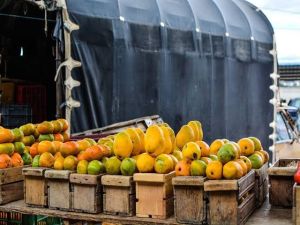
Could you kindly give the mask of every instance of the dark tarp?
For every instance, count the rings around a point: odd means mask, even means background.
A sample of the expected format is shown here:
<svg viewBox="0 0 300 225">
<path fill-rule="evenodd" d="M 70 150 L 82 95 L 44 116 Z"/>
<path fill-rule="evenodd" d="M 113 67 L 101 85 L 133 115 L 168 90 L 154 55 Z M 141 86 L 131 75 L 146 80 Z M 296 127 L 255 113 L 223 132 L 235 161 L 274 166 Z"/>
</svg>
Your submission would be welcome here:
<svg viewBox="0 0 300 225">
<path fill-rule="evenodd" d="M 84 0 L 67 0 L 68 10 L 72 20 L 80 26 L 80 30 L 73 33 L 72 38 L 73 57 L 82 62 L 82 68 L 73 70 L 73 77 L 81 82 L 81 86 L 73 89 L 73 97 L 81 102 L 81 107 L 72 110 L 72 132 L 78 132 L 107 125 L 113 123 L 153 114 L 158 114 L 177 131 L 180 126 L 190 120 L 197 119 L 202 122 L 205 134 L 205 140 L 209 142 L 216 138 L 227 138 L 233 140 L 249 135 L 258 136 L 266 147 L 270 144 L 268 136 L 271 132 L 268 124 L 272 121 L 273 109 L 269 101 L 272 97 L 272 92 L 268 89 L 272 82 L 269 76 L 272 71 L 272 58 L 269 54 L 273 40 L 273 29 L 265 16 L 249 3 L 239 0 Z"/>
</svg>

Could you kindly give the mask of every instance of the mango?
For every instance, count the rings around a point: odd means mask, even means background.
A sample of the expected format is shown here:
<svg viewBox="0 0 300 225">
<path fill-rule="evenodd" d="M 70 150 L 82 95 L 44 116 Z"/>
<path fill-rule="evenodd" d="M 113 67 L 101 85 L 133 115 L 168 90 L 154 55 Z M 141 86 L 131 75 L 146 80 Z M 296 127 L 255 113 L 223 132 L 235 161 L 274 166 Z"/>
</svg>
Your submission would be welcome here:
<svg viewBox="0 0 300 225">
<path fill-rule="evenodd" d="M 139 155 L 136 161 L 138 171 L 141 173 L 149 173 L 153 171 L 154 169 L 155 160 L 152 156 L 147 153 L 141 153 L 143 154 Z"/>
<path fill-rule="evenodd" d="M 241 154 L 245 156 L 249 156 L 253 154 L 255 149 L 255 147 L 254 143 L 251 139 L 247 138 L 243 138 L 238 141 L 238 145 L 239 145 L 241 150 Z"/>
<path fill-rule="evenodd" d="M 261 141 L 256 137 L 249 137 L 249 139 L 253 141 L 254 145 L 254 151 L 258 151 L 262 150 L 262 148 Z"/>
<path fill-rule="evenodd" d="M 130 156 L 133 150 L 133 144 L 131 139 L 129 135 L 125 132 L 119 132 L 115 137 L 113 145 L 113 151 L 115 155 L 121 158 L 131 157 Z"/>
<path fill-rule="evenodd" d="M 244 156 L 240 156 L 240 159 L 243 160 L 247 167 L 247 172 L 249 172 L 252 168 L 252 164 L 248 157 Z"/>
<path fill-rule="evenodd" d="M 173 151 L 172 155 L 176 157 L 178 161 L 179 161 L 183 160 L 183 156 L 181 151 L 176 149 L 176 150 Z"/>
<path fill-rule="evenodd" d="M 211 158 L 207 157 L 202 157 L 199 159 L 203 161 L 207 164 L 208 164 L 213 161 Z"/>
<path fill-rule="evenodd" d="M 236 151 L 234 145 L 233 145 L 229 143 L 225 144 L 220 148 L 220 149 L 217 154 L 219 161 L 223 163 L 224 164 L 235 159 L 236 159 Z"/>
<path fill-rule="evenodd" d="M 76 170 L 78 162 L 78 161 L 76 157 L 72 155 L 68 156 L 64 159 L 64 161 L 63 166 L 64 170 L 69 170 L 73 171 Z"/>
<path fill-rule="evenodd" d="M 45 152 L 41 154 L 39 160 L 39 166 L 42 167 L 52 168 L 54 164 L 54 157 L 51 153 L 47 152 Z"/>
<path fill-rule="evenodd" d="M 146 131 L 144 142 L 145 142 L 145 151 L 152 156 L 155 157 L 163 153 L 164 152 L 165 144 L 165 140 L 163 130 L 157 125 L 151 125 Z"/>
<path fill-rule="evenodd" d="M 22 142 L 23 142 L 25 146 L 31 146 L 33 143 L 34 145 L 35 139 L 33 135 L 28 135 L 30 136 L 25 136 L 22 138 Z"/>
<path fill-rule="evenodd" d="M 199 146 L 194 142 L 188 142 L 183 148 L 182 152 L 183 158 L 184 159 L 189 160 L 193 160 L 200 159 L 201 157 L 201 151 Z"/>
<path fill-rule="evenodd" d="M 94 139 L 90 138 L 84 138 L 84 140 L 87 140 L 90 144 L 92 146 L 97 144 L 97 143 Z"/>
<path fill-rule="evenodd" d="M 207 166 L 206 171 L 206 175 L 208 179 L 217 180 L 222 178 L 223 168 L 223 166 L 221 162 L 219 161 L 214 161 L 210 162 Z"/>
<path fill-rule="evenodd" d="M 14 136 L 14 142 L 20 142 L 24 136 L 24 134 L 19 128 L 15 128 L 11 130 Z"/>
<path fill-rule="evenodd" d="M 105 165 L 106 173 L 110 175 L 119 175 L 121 171 L 120 169 L 121 163 L 121 161 L 115 156 L 114 156 L 110 158 L 106 161 Z"/>
<path fill-rule="evenodd" d="M 41 142 L 46 140 L 49 141 L 54 141 L 54 135 L 52 134 L 40 134 L 38 138 L 38 141 Z"/>
<path fill-rule="evenodd" d="M 54 169 L 57 170 L 63 170 L 64 168 L 64 158 L 61 154 L 60 156 L 57 156 L 54 162 Z"/>
<path fill-rule="evenodd" d="M 200 133 L 200 131 L 198 125 L 195 121 L 190 121 L 187 125 L 192 128 L 192 129 L 194 133 L 194 140 L 192 141 L 199 141 Z"/>
<path fill-rule="evenodd" d="M 240 178 L 243 174 L 243 172 L 242 168 L 239 163 L 238 163 L 234 161 L 230 161 L 225 164 L 223 168 L 223 177 L 226 179 L 236 179 Z"/>
<path fill-rule="evenodd" d="M 88 174 L 95 175 L 100 175 L 98 174 L 103 173 L 105 172 L 105 168 L 103 164 L 101 164 L 103 163 L 97 160 L 94 160 L 89 163 L 88 164 L 87 170 Z"/>
<path fill-rule="evenodd" d="M 191 172 L 191 176 L 206 176 L 206 169 L 207 165 L 204 161 L 200 160 L 194 160 L 191 164 L 191 169 L 190 167 Z"/>
<path fill-rule="evenodd" d="M 176 164 L 175 169 L 176 176 L 190 176 L 190 167 L 191 167 L 190 163 L 186 160 L 182 160 L 180 161 Z"/>
<path fill-rule="evenodd" d="M 14 148 L 15 152 L 20 153 L 18 154 L 23 154 L 25 149 L 25 146 L 23 142 L 14 142 Z"/>
<path fill-rule="evenodd" d="M 4 143 L 0 144 L 0 154 L 8 154 L 10 157 L 14 152 L 14 148 L 15 148 L 14 144 L 10 143 Z"/>
<path fill-rule="evenodd" d="M 177 134 L 176 137 L 176 144 L 179 149 L 182 149 L 186 143 L 191 142 L 195 140 L 195 135 L 193 130 L 190 126 L 186 125 L 183 125 Z"/>
<path fill-rule="evenodd" d="M 32 159 L 31 155 L 27 152 L 22 155 L 22 159 L 24 163 L 24 165 L 30 165 L 32 163 Z"/>
<path fill-rule="evenodd" d="M 134 128 L 129 128 L 124 131 L 129 135 L 133 145 L 132 151 L 131 155 L 137 155 L 139 154 L 141 149 L 142 149 L 142 144 L 140 138 L 140 137 Z"/>
<path fill-rule="evenodd" d="M 140 129 L 142 128 L 135 128 L 136 131 L 139 136 L 141 144 L 141 146 L 140 153 L 144 153 L 145 151 L 145 143 L 144 141 L 145 137 L 145 133 Z"/>
<path fill-rule="evenodd" d="M 169 155 L 165 154 L 162 154 L 157 157 L 156 156 L 154 167 L 155 172 L 161 174 L 166 174 L 174 170 L 175 165 L 172 159 Z"/>
<path fill-rule="evenodd" d="M 162 129 L 164 137 L 164 148 L 163 153 L 167 154 L 171 154 L 172 153 L 174 149 L 173 148 L 173 144 L 171 138 L 170 132 L 168 127 L 163 126 L 159 127 Z"/>
<path fill-rule="evenodd" d="M 211 143 L 210 148 L 210 155 L 217 155 L 217 154 L 219 150 L 225 143 L 224 144 L 223 140 L 219 139 L 217 139 Z"/>
<path fill-rule="evenodd" d="M 28 124 L 23 125 L 18 128 L 23 132 L 24 136 L 28 136 L 34 134 L 35 128 L 35 127 L 32 123 L 28 123 Z"/>
<path fill-rule="evenodd" d="M 135 172 L 137 168 L 136 167 L 136 160 L 135 160 L 132 158 L 127 158 L 123 159 L 120 167 L 121 173 L 122 175 L 127 176 L 133 176 L 133 175 Z"/>
<path fill-rule="evenodd" d="M 86 160 L 80 160 L 77 165 L 77 173 L 80 174 L 87 174 L 88 172 L 88 165 L 90 163 Z"/>
<path fill-rule="evenodd" d="M 32 167 L 39 167 L 40 155 L 35 155 L 37 156 L 34 156 L 32 163 Z"/>
</svg>

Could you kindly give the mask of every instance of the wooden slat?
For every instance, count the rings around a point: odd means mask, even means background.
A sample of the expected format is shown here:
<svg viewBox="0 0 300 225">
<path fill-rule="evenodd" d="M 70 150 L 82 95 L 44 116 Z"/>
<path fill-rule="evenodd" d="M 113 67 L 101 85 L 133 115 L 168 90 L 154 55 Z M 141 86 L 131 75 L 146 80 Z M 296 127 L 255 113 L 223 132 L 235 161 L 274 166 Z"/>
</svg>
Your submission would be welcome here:
<svg viewBox="0 0 300 225">
<path fill-rule="evenodd" d="M 248 174 L 238 180 L 239 192 L 239 198 L 241 197 L 250 190 L 254 187 L 255 183 L 255 173 L 252 169 Z"/>
<path fill-rule="evenodd" d="M 250 185 L 254 185 L 255 178 L 255 174 L 253 170 L 251 170 L 248 174 L 237 180 L 209 180 L 204 183 L 204 190 L 207 191 L 221 191 L 240 190 L 241 193 L 242 192 Z"/>
<path fill-rule="evenodd" d="M 11 183 L 19 181 L 22 181 L 24 178 L 22 174 L 22 171 L 23 167 L 16 167 L 12 168 L 0 169 L 0 185 L 4 184 Z"/>
<path fill-rule="evenodd" d="M 49 179 L 48 182 L 48 204 L 49 208 L 56 208 L 66 210 L 68 210 L 72 208 L 72 195 L 71 193 L 69 180 L 68 180 L 57 178 L 53 179 Z"/>
<path fill-rule="evenodd" d="M 179 177 L 174 177 L 172 180 L 172 184 L 175 186 L 203 186 L 204 184 L 204 180 L 205 182 L 207 178 L 200 176 L 177 176 Z"/>
<path fill-rule="evenodd" d="M 96 185 L 92 185 L 86 184 L 85 185 L 77 183 L 73 185 L 73 190 L 72 199 L 73 197 L 72 205 L 73 209 L 77 211 L 91 213 L 98 213 L 102 211 L 102 192 L 100 184 Z"/>
<path fill-rule="evenodd" d="M 133 181 L 133 177 L 131 176 L 112 175 L 111 175 L 103 175 L 101 178 L 101 183 L 106 186 L 112 186 L 129 187 L 131 186 Z"/>
<path fill-rule="evenodd" d="M 237 180 L 210 180 L 204 183 L 204 190 L 207 191 L 223 191 L 238 190 L 239 187 L 238 184 Z"/>
<path fill-rule="evenodd" d="M 205 222 L 206 216 L 206 201 L 204 201 L 204 192 L 203 185 L 184 185 L 186 186 L 179 184 L 181 185 L 175 185 L 174 188 L 175 207 L 174 208 L 176 220 L 181 223 L 186 223 L 201 224 Z"/>
<path fill-rule="evenodd" d="M 102 222 L 109 223 L 127 225 L 178 225 L 174 218 L 164 219 L 145 218 L 129 217 L 123 217 L 111 215 L 101 214 L 103 213 L 97 214 L 91 214 L 75 212 L 67 212 L 45 208 L 41 208 L 27 207 L 22 200 L 12 203 L 2 206 L 0 206 L 0 210 L 6 212 L 11 212 L 11 211 L 23 213 L 23 214 L 42 215 L 53 217 L 57 217 L 70 220 L 85 221 L 95 222 L 98 223 Z"/>
<path fill-rule="evenodd" d="M 256 194 L 252 193 L 248 195 L 244 200 L 238 207 L 238 220 L 239 224 L 244 224 L 253 212 L 255 208 L 255 195 Z"/>
<path fill-rule="evenodd" d="M 266 163 L 259 169 L 254 169 L 255 173 L 256 180 L 257 178 L 258 180 L 259 185 L 263 183 L 266 178 L 267 180 L 268 174 L 268 164 Z"/>
<path fill-rule="evenodd" d="M 268 173 L 269 175 L 278 176 L 293 176 L 295 173 L 297 169 L 296 167 L 271 167 L 268 169 Z"/>
<path fill-rule="evenodd" d="M 49 168 L 45 168 L 37 167 L 38 168 L 33 167 L 29 167 L 27 168 L 23 168 L 22 173 L 24 174 L 22 175 L 29 176 L 36 176 L 43 177 L 46 170 L 50 169 Z"/>
<path fill-rule="evenodd" d="M 236 225 L 238 224 L 237 217 L 238 217 L 237 212 L 238 203 L 236 197 L 236 191 L 213 191 L 209 193 L 209 202 L 210 206 L 209 211 L 210 224 L 213 225 Z"/>
<path fill-rule="evenodd" d="M 143 130 L 146 130 L 148 126 L 149 125 L 150 125 L 163 122 L 159 115 L 155 115 L 151 116 L 143 117 L 127 121 L 121 122 L 106 126 L 107 127 L 98 128 L 78 133 L 73 134 L 73 136 L 78 136 L 91 134 L 96 133 L 101 133 L 101 134 L 110 132 L 112 133 L 116 133 L 121 131 L 127 128 L 132 127 L 139 127 Z M 145 124 L 145 121 L 148 121 L 152 124 Z"/>
<path fill-rule="evenodd" d="M 109 214 L 124 215 L 133 215 L 134 212 L 132 211 L 134 204 L 135 206 L 135 201 L 132 201 L 131 195 L 130 194 L 128 188 L 124 187 L 116 187 L 108 186 L 110 187 L 105 189 L 105 193 L 103 196 L 103 202 L 104 212 Z"/>
<path fill-rule="evenodd" d="M 25 179 L 25 183 L 24 187 L 25 193 L 25 203 L 27 204 L 41 206 L 45 206 L 48 204 L 47 199 L 47 190 L 48 192 L 47 182 L 43 177 L 37 176 L 27 176 L 26 174 Z"/>
<path fill-rule="evenodd" d="M 101 184 L 101 176 L 103 175 L 97 175 L 81 174 L 74 173 L 70 175 L 70 181 L 71 183 L 80 184 L 89 184 L 94 185 Z"/>
<path fill-rule="evenodd" d="M 280 159 L 276 162 L 268 169 L 268 173 L 269 175 L 280 176 L 293 176 L 296 171 L 297 167 L 295 166 L 291 167 L 287 167 L 287 165 L 293 161 L 297 162 L 300 161 L 300 159 L 298 158 L 290 158 L 288 159 Z"/>
<path fill-rule="evenodd" d="M 175 173 L 174 171 L 167 174 L 163 174 L 149 173 L 138 173 L 134 174 L 133 178 L 135 182 L 136 181 L 149 182 L 153 183 L 157 182 L 162 183 L 166 182 L 170 180 L 174 177 L 175 177 Z"/>
<path fill-rule="evenodd" d="M 24 189 L 23 185 L 24 183 L 23 181 L 19 181 L 13 183 L 1 185 L 0 188 L 0 204 L 3 204 L 18 200 L 23 199 L 24 197 Z"/>
<path fill-rule="evenodd" d="M 64 170 L 46 170 L 45 172 L 45 176 L 46 178 L 59 179 L 63 179 L 68 180 L 70 176 L 73 172 L 74 171 Z"/>
</svg>

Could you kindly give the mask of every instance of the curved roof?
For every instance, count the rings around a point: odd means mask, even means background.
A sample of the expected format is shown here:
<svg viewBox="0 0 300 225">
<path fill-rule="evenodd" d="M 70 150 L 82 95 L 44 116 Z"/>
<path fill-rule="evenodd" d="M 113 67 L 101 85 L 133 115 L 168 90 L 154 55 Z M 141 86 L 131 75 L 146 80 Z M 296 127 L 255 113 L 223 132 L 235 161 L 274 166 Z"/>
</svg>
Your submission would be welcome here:
<svg viewBox="0 0 300 225">
<path fill-rule="evenodd" d="M 85 0 L 84 3 L 80 0 L 67 0 L 68 10 L 73 13 L 88 15 L 92 17 L 115 19 L 119 19 L 133 23 L 157 26 L 164 26 L 172 29 L 185 30 L 189 30 L 216 35 L 224 35 L 235 38 L 260 41 L 258 42 L 272 43 L 273 37 L 273 29 L 270 23 L 261 11 L 251 4 L 243 0 L 153 0 Z"/>
</svg>

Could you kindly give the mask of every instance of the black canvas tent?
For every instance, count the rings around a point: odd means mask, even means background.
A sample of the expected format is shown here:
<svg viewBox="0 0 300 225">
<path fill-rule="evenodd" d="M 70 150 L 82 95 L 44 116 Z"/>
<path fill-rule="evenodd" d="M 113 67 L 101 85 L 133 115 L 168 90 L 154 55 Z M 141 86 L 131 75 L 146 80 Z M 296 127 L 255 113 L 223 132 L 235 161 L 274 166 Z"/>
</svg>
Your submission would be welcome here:
<svg viewBox="0 0 300 225">
<path fill-rule="evenodd" d="M 87 0 L 67 0 L 67 7 L 71 20 L 81 28 L 72 33 L 72 57 L 81 62 L 83 67 L 72 70 L 72 77 L 81 82 L 81 86 L 72 90 L 72 97 L 81 102 L 81 107 L 72 110 L 72 133 L 104 126 L 116 122 L 153 114 L 158 114 L 175 129 L 193 118 L 202 121 L 205 133 L 205 138 L 209 143 L 212 139 L 223 137 L 234 140 L 244 136 L 253 135 L 258 136 L 265 146 L 269 145 L 268 135 L 273 131 L 268 127 L 273 118 L 273 107 L 268 101 L 274 96 L 268 87 L 273 83 L 269 75 L 272 71 L 273 59 L 269 53 L 272 48 L 273 38 L 273 30 L 269 22 L 262 12 L 248 2 L 241 0 Z M 56 37 L 60 37 L 59 32 L 62 22 L 58 20 Z"/>
</svg>

